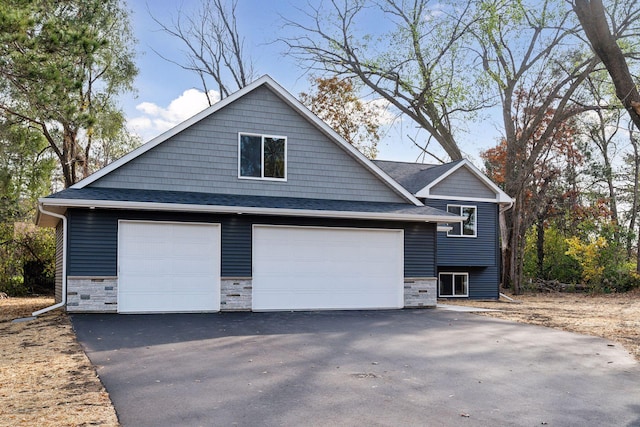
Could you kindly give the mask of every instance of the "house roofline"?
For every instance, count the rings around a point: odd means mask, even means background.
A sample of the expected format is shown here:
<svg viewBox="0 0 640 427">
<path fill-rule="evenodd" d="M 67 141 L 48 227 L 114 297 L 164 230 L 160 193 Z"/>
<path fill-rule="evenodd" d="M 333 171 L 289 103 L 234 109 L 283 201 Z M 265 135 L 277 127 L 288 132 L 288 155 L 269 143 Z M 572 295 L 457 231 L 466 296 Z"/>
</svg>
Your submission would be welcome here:
<svg viewBox="0 0 640 427">
<path fill-rule="evenodd" d="M 487 201 L 502 204 L 511 204 L 515 200 L 497 186 L 497 185 L 478 169 L 467 159 L 462 159 L 459 163 L 441 175 L 422 189 L 415 193 L 416 197 L 422 197 L 430 199 L 450 199 L 476 201 Z M 466 167 L 471 173 L 479 179 L 487 186 L 496 193 L 495 199 L 479 198 L 472 198 L 456 197 L 440 195 L 431 195 L 431 189 L 458 170 L 463 167 Z"/>
<path fill-rule="evenodd" d="M 212 105 L 204 110 L 149 141 L 131 152 L 71 186 L 74 189 L 81 189 L 92 183 L 159 145 L 165 141 L 237 100 L 261 86 L 266 85 L 281 99 L 310 121 L 322 132 L 340 146 L 362 165 L 379 178 L 396 193 L 416 206 L 425 206 L 418 198 L 394 180 L 380 168 L 367 158 L 317 116 L 272 78 L 268 75 L 264 75 L 250 84 Z"/>
<path fill-rule="evenodd" d="M 38 202 L 40 206 L 46 206 L 50 208 L 58 208 L 61 214 L 68 208 L 91 208 L 130 210 L 162 211 L 205 213 L 219 213 L 269 215 L 304 217 L 375 220 L 445 223 L 460 222 L 455 216 L 443 215 L 422 215 L 395 213 L 351 211 L 274 208 L 218 205 L 206 205 L 171 203 L 127 201 L 72 199 L 59 199 L 41 198 Z M 37 223 L 44 226 L 53 224 L 45 224 L 45 215 L 38 215 Z"/>
</svg>

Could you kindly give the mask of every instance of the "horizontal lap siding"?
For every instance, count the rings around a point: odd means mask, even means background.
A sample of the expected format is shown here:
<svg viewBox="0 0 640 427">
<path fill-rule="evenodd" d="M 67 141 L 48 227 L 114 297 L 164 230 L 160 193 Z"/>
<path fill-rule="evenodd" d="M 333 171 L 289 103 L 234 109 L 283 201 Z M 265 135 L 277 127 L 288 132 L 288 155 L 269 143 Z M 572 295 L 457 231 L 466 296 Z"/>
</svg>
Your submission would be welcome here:
<svg viewBox="0 0 640 427">
<path fill-rule="evenodd" d="M 446 232 L 438 232 L 437 255 L 438 266 L 446 265 L 451 266 L 461 265 L 470 266 L 494 266 L 498 264 L 499 235 L 498 216 L 498 205 L 494 203 L 482 202 L 467 202 L 463 201 L 427 199 L 425 204 L 446 211 L 449 204 L 477 206 L 477 237 L 448 237 Z"/>
<path fill-rule="evenodd" d="M 221 273 L 223 277 L 248 277 L 252 276 L 251 263 L 252 224 L 344 227 L 404 229 L 405 241 L 404 267 L 405 277 L 435 277 L 435 225 L 427 223 L 405 223 L 382 221 L 359 221 L 310 218 L 291 218 L 243 215 L 220 215 L 152 212 L 132 212 L 109 210 L 70 210 L 69 215 L 69 255 L 68 276 L 117 276 L 117 242 L 118 220 L 146 220 L 220 223 L 222 248 Z"/>
<path fill-rule="evenodd" d="M 438 272 L 465 272 L 469 274 L 469 299 L 498 299 L 499 295 L 499 270 L 497 266 L 485 267 L 481 268 L 475 267 L 445 266 L 438 266 Z"/>
<path fill-rule="evenodd" d="M 96 210 L 86 210 L 80 211 L 70 210 L 68 214 L 68 257 L 67 276 L 117 276 L 117 220 L 111 216 L 102 214 Z"/>
</svg>

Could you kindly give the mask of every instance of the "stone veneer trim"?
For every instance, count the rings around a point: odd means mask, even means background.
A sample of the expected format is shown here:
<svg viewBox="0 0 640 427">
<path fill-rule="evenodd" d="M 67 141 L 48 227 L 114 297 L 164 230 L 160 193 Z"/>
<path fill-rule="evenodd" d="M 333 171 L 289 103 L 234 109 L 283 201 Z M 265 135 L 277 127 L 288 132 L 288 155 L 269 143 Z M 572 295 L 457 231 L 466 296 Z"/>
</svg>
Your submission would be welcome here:
<svg viewBox="0 0 640 427">
<path fill-rule="evenodd" d="M 113 276 L 67 276 L 67 312 L 86 312 L 117 313 L 117 294 L 118 278 Z M 223 277 L 220 281 L 221 292 L 220 297 L 220 311 L 252 311 L 252 277 Z M 404 308 L 432 308 L 437 306 L 437 279 L 433 277 L 404 278 Z"/>
<path fill-rule="evenodd" d="M 437 278 L 433 277 L 426 277 L 418 278 L 406 277 L 404 280 L 404 308 L 435 308 L 437 305 Z"/>
<path fill-rule="evenodd" d="M 67 276 L 67 302 L 66 311 L 71 312 L 117 313 L 117 294 L 118 278 L 114 276 Z"/>
<path fill-rule="evenodd" d="M 223 277 L 220 281 L 221 292 L 220 299 L 220 311 L 251 311 L 252 307 L 252 277 Z"/>
</svg>

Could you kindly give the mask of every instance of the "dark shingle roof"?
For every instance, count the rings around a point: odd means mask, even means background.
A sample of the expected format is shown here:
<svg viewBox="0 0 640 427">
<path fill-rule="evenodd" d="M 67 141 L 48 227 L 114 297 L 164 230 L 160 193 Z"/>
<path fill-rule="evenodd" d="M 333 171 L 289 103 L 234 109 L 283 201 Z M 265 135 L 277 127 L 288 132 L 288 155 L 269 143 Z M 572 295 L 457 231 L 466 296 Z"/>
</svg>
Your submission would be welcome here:
<svg viewBox="0 0 640 427">
<path fill-rule="evenodd" d="M 384 214 L 416 217 L 417 221 L 426 216 L 453 216 L 448 213 L 435 208 L 424 206 L 416 206 L 406 203 L 386 203 L 349 200 L 333 200 L 298 198 L 257 196 L 217 194 L 190 192 L 143 190 L 86 187 L 81 189 L 67 189 L 51 195 L 44 199 L 46 205 L 46 200 L 101 201 L 176 204 L 197 206 L 279 209 L 288 210 L 323 211 Z"/>
<path fill-rule="evenodd" d="M 415 194 L 429 184 L 458 164 L 462 160 L 439 165 L 390 161 L 374 160 L 374 163 L 379 167 L 393 179 L 413 194 Z"/>
</svg>

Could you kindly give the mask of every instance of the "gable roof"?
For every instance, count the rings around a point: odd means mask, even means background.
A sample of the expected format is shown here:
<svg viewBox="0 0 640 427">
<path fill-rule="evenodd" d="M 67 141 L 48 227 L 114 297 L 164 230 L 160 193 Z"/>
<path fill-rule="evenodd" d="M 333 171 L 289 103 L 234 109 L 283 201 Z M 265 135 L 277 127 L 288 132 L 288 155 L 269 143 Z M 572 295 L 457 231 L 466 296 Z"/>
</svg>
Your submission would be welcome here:
<svg viewBox="0 0 640 427">
<path fill-rule="evenodd" d="M 298 198 L 217 194 L 189 192 L 85 187 L 81 189 L 70 188 L 40 199 L 39 203 L 51 212 L 64 214 L 67 208 L 85 208 L 126 209 L 183 212 L 279 215 L 302 217 L 316 217 L 427 222 L 456 222 L 460 217 L 432 207 L 411 205 L 406 203 L 392 203 Z M 38 214 L 37 223 L 42 226 L 54 226 L 57 222 L 57 218 Z"/>
<path fill-rule="evenodd" d="M 413 194 L 415 194 L 429 184 L 444 174 L 450 169 L 456 165 L 459 161 L 440 165 L 379 160 L 374 160 L 374 163 L 378 166 L 404 187 Z"/>
<path fill-rule="evenodd" d="M 503 204 L 509 204 L 513 203 L 513 199 L 508 195 L 468 160 L 464 159 L 440 165 L 385 161 L 375 161 L 375 163 L 413 194 L 417 197 L 446 199 L 457 198 L 439 195 L 431 194 L 431 189 L 462 168 L 466 168 L 470 172 L 496 195 L 495 199 L 476 198 L 470 197 L 464 198 L 465 200 L 476 201 L 486 201 L 495 202 Z"/>
<path fill-rule="evenodd" d="M 269 76 L 265 75 L 252 83 L 218 102 L 146 143 L 124 156 L 70 187 L 74 189 L 82 189 L 99 179 L 140 156 L 189 127 L 211 115 L 245 95 L 264 85 L 270 89 L 282 100 L 339 146 L 362 166 L 369 171 L 393 191 L 404 199 L 416 206 L 423 206 L 422 202 L 415 197 L 412 193 L 394 180 L 386 173 L 367 158 L 314 114 L 292 95 Z"/>
</svg>

